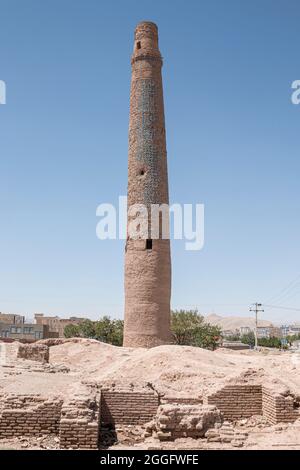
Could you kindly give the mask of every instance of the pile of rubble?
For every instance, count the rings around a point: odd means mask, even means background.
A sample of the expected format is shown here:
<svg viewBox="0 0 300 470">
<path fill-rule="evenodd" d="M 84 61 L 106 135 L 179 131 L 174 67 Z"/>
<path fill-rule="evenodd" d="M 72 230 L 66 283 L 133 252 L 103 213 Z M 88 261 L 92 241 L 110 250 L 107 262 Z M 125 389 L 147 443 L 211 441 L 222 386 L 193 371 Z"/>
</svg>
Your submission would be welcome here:
<svg viewBox="0 0 300 470">
<path fill-rule="evenodd" d="M 230 443 L 234 447 L 242 447 L 247 439 L 248 435 L 246 431 L 235 429 L 232 423 L 225 421 L 220 427 L 216 427 L 213 429 L 208 430 L 205 434 L 206 439 L 207 437 L 207 442 Z"/>
<path fill-rule="evenodd" d="M 146 426 L 145 437 L 152 435 L 162 441 L 168 440 L 172 440 L 183 437 L 190 437 L 195 439 L 203 437 L 208 429 L 221 424 L 221 413 L 214 405 L 187 405 L 167 404 L 165 405 L 160 405 L 153 421 Z"/>
</svg>

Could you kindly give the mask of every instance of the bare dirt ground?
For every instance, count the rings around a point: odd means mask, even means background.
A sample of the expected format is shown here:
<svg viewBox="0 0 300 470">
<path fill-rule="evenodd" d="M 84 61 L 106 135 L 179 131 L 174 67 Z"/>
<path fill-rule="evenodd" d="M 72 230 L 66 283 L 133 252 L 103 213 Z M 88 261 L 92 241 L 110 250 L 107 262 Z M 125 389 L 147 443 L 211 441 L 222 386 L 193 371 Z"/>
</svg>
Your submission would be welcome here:
<svg viewBox="0 0 300 470">
<path fill-rule="evenodd" d="M 14 393 L 18 394 L 37 393 L 47 396 L 56 395 L 67 396 L 69 390 L 82 380 L 93 380 L 101 382 L 111 381 L 131 383 L 150 382 L 160 393 L 171 396 L 199 397 L 208 392 L 212 392 L 228 382 L 243 381 L 267 382 L 277 389 L 284 387 L 289 389 L 295 396 L 300 397 L 300 357 L 297 353 L 274 351 L 233 351 L 222 349 L 213 352 L 198 348 L 178 346 L 161 346 L 148 350 L 116 347 L 92 340 L 79 339 L 58 341 L 50 350 L 50 363 L 45 365 L 35 362 L 17 359 L 15 352 L 16 345 L 9 345 L 4 358 L 3 350 L 0 365 L 0 395 L 4 393 Z M 264 422 L 261 417 L 255 417 L 235 424 L 236 429 L 241 428 L 247 435 L 243 449 L 300 449 L 300 421 L 293 424 L 271 426 Z M 141 443 L 141 432 L 137 430 L 135 435 L 119 429 L 119 436 L 113 449 L 128 448 L 194 449 L 231 448 L 230 444 L 209 443 L 205 440 L 180 439 L 173 443 L 161 443 L 153 442 L 150 437 Z M 0 448 L 57 448 L 58 443 L 54 439 L 45 437 L 37 439 L 15 439 L 8 441 L 0 440 Z"/>
</svg>

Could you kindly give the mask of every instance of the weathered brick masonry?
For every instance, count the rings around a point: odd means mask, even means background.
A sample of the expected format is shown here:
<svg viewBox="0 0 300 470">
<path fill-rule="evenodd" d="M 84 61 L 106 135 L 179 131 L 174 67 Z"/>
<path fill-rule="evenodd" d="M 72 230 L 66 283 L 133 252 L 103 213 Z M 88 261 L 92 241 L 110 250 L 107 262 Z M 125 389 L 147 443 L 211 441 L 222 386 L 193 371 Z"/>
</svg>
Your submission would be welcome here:
<svg viewBox="0 0 300 470">
<path fill-rule="evenodd" d="M 200 438 L 204 431 L 221 418 L 232 421 L 262 413 L 270 423 L 293 422 L 300 416 L 294 397 L 288 394 L 281 394 L 261 385 L 239 384 L 241 385 L 227 385 L 215 393 L 203 398 L 203 406 L 200 398 L 178 397 L 160 397 L 153 389 L 120 389 L 93 387 L 83 387 L 72 393 L 67 400 L 60 397 L 45 398 L 39 395 L 0 395 L 0 438 L 5 438 L 51 434 L 60 435 L 60 448 L 85 449 L 97 449 L 101 440 L 100 422 L 102 426 L 142 425 L 151 422 L 156 423 L 156 431 L 160 433 L 162 439 L 180 437 L 187 435 Z"/>
<path fill-rule="evenodd" d="M 293 422 L 297 420 L 300 416 L 299 409 L 295 408 L 295 404 L 294 400 L 292 396 L 285 396 L 278 394 L 276 394 L 266 387 L 262 387 L 262 408 L 263 414 L 266 418 L 271 424 L 276 424 L 282 422 Z"/>
<path fill-rule="evenodd" d="M 204 398 L 204 403 L 215 405 L 222 413 L 225 419 L 234 420 L 241 418 L 247 418 L 256 415 L 262 414 L 262 390 L 261 385 L 228 385 L 215 393 Z"/>
<path fill-rule="evenodd" d="M 92 394 L 82 394 L 71 398 L 64 403 L 61 413 L 60 430 L 60 448 L 85 449 L 97 449 L 99 444 L 100 418 L 100 392 L 96 392 Z"/>
<path fill-rule="evenodd" d="M 276 392 L 267 387 L 260 385 L 228 385 L 215 393 L 204 398 L 204 403 L 213 404 L 221 411 L 225 419 L 233 421 L 242 418 L 247 418 L 256 415 L 263 415 L 270 424 L 276 424 L 282 422 L 293 422 L 300 417 L 299 409 L 296 406 L 295 399 L 290 395 L 286 396 Z"/>
<path fill-rule="evenodd" d="M 124 331 L 124 347 L 152 347 L 172 342 L 170 326 L 171 265 L 170 242 L 168 234 L 164 237 L 151 215 L 152 204 L 169 204 L 165 125 L 162 80 L 161 72 L 162 60 L 158 45 L 158 28 L 153 22 L 142 22 L 136 26 L 133 55 L 131 59 L 132 69 L 130 100 L 129 146 L 128 161 L 128 209 L 134 209 L 134 205 L 141 204 L 148 209 L 148 214 L 143 214 L 144 220 L 143 225 L 148 224 L 148 232 L 141 229 L 138 237 L 132 235 L 129 228 L 136 218 L 136 213 L 128 212 L 128 224 L 125 259 L 125 308 Z M 156 229 L 158 233 L 154 234 L 152 229 Z"/>
<path fill-rule="evenodd" d="M 23 344 L 18 347 L 17 357 L 19 358 L 36 361 L 44 363 L 48 363 L 49 361 L 49 348 L 47 345 L 41 344 Z"/>
<path fill-rule="evenodd" d="M 139 392 L 102 390 L 101 395 L 101 423 L 104 425 L 141 425 L 153 419 L 157 411 L 159 404 L 159 397 L 154 392 Z"/>
<path fill-rule="evenodd" d="M 59 430 L 62 403 L 62 399 L 58 398 L 48 399 L 34 395 L 12 395 L 0 398 L 0 438 L 5 438 L 25 436 L 38 436 L 46 434 L 58 434 Z"/>
</svg>

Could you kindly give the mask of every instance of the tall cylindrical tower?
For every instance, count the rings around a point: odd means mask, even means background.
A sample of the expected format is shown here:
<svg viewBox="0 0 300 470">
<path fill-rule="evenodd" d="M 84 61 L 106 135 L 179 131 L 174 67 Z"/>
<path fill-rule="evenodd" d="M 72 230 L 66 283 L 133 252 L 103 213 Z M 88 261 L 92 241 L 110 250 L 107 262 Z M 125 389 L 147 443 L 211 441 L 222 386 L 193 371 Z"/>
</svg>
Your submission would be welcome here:
<svg viewBox="0 0 300 470">
<path fill-rule="evenodd" d="M 140 22 L 135 30 L 134 49 L 131 61 L 132 69 L 130 105 L 129 145 L 128 168 L 128 209 L 137 204 L 143 204 L 148 210 L 148 231 L 147 236 L 132 237 L 128 230 L 125 252 L 125 309 L 124 346 L 135 347 L 150 347 L 171 343 L 170 320 L 171 269 L 169 238 L 163 237 L 160 228 L 158 238 L 153 236 L 151 229 L 151 205 L 156 204 L 169 204 L 168 189 L 167 160 L 165 130 L 163 94 L 161 73 L 162 59 L 158 46 L 158 33 L 157 26 L 151 22 Z M 128 215 L 128 226 L 130 222 L 130 215 Z"/>
</svg>

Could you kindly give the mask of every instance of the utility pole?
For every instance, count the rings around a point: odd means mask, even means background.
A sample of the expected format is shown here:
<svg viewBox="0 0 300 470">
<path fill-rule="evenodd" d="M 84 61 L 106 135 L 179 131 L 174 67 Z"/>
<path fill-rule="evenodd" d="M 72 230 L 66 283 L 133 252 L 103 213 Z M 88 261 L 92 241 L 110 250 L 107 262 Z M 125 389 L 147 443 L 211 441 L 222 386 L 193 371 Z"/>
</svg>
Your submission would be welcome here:
<svg viewBox="0 0 300 470">
<path fill-rule="evenodd" d="M 264 310 L 259 308 L 260 307 L 263 305 L 260 303 L 255 303 L 253 308 L 250 307 L 249 311 L 254 311 L 255 313 L 255 349 L 259 348 L 258 347 L 258 312 L 264 312 Z"/>
</svg>

